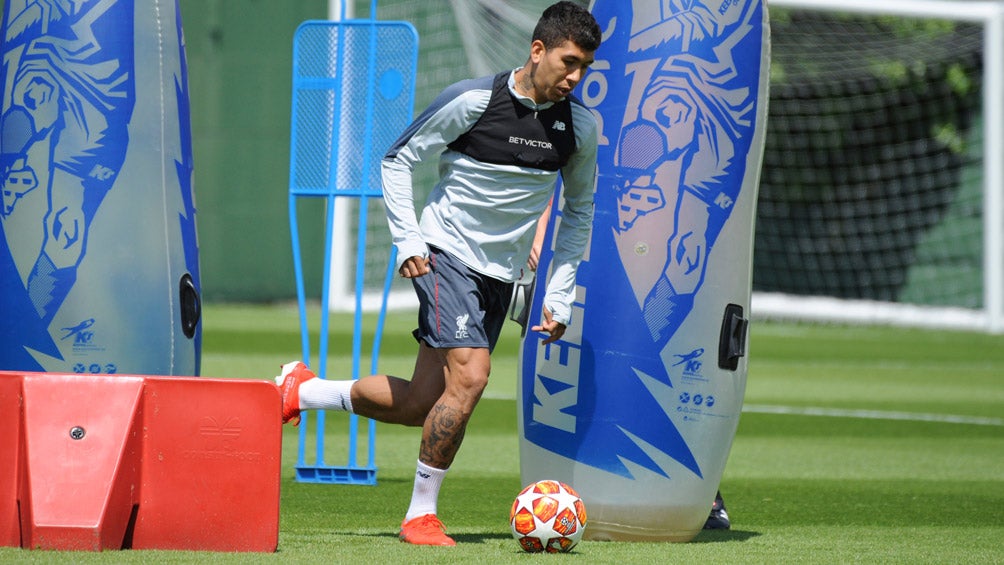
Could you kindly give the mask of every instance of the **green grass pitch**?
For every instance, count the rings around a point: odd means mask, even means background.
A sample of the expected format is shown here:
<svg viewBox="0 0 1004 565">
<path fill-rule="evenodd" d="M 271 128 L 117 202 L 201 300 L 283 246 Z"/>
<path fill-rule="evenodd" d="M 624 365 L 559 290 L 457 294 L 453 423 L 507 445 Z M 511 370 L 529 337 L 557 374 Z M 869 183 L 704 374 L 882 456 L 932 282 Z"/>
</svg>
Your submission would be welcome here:
<svg viewBox="0 0 1004 565">
<path fill-rule="evenodd" d="M 453 548 L 412 547 L 398 542 L 396 533 L 410 496 L 419 430 L 378 424 L 377 439 L 378 486 L 307 485 L 291 480 L 297 449 L 297 429 L 287 425 L 284 434 L 279 551 L 274 554 L 232 554 L 182 551 L 54 552 L 0 548 L 0 562 L 54 563 L 518 563 L 566 561 L 580 563 L 1004 563 L 1004 336 L 899 329 L 755 323 L 751 326 L 749 371 L 745 407 L 721 486 L 734 524 L 729 532 L 703 532 L 687 544 L 583 542 L 569 555 L 524 555 L 509 534 L 508 509 L 520 486 L 514 398 L 518 332 L 511 323 L 495 353 L 491 384 L 468 429 L 463 448 L 444 484 L 439 513 L 459 545 Z M 204 313 L 204 377 L 266 379 L 277 373 L 280 365 L 301 355 L 296 306 L 208 306 Z M 409 376 L 415 348 L 411 335 L 413 313 L 390 316 L 378 364 L 381 372 Z M 331 323 L 329 376 L 351 372 L 352 316 L 336 315 Z M 329 449 L 338 450 L 340 431 L 328 433 Z M 336 414 L 327 417 L 333 429 L 346 418 Z M 310 321 L 316 345 L 317 310 Z M 371 317 L 363 327 L 372 331 Z"/>
</svg>

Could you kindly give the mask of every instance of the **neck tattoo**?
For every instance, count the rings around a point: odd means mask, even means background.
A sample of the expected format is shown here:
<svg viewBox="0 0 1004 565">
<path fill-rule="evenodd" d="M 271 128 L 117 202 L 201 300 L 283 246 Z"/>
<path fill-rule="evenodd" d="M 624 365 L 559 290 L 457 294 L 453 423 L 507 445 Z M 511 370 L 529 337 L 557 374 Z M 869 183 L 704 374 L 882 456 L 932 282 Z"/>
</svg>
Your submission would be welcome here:
<svg viewBox="0 0 1004 565">
<path fill-rule="evenodd" d="M 532 72 L 528 72 L 523 75 L 522 79 L 519 83 L 520 88 L 523 92 L 521 93 L 527 96 L 533 98 L 533 91 L 534 93 Z"/>
</svg>

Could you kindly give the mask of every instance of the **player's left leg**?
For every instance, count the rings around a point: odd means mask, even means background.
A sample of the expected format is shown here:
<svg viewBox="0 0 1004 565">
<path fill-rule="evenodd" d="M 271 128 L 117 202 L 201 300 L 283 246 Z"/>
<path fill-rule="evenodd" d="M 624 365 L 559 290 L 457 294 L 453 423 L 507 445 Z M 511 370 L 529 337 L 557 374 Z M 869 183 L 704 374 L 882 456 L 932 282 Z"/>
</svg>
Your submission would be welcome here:
<svg viewBox="0 0 1004 565">
<path fill-rule="evenodd" d="M 438 517 L 438 496 L 442 482 L 462 443 L 468 421 L 487 384 L 490 367 L 488 348 L 451 348 L 440 351 L 446 365 L 444 391 L 425 419 L 411 501 L 400 531 L 400 538 L 407 543 L 426 545 L 455 545 L 454 540 L 445 534 L 445 529 Z"/>
<path fill-rule="evenodd" d="M 446 364 L 445 381 L 445 388 L 437 401 L 428 413 L 424 423 L 420 460 L 427 464 L 442 468 L 448 468 L 455 456 L 463 439 L 467 423 L 487 384 L 490 370 L 490 357 L 487 348 L 453 348 L 443 350 Z"/>
</svg>

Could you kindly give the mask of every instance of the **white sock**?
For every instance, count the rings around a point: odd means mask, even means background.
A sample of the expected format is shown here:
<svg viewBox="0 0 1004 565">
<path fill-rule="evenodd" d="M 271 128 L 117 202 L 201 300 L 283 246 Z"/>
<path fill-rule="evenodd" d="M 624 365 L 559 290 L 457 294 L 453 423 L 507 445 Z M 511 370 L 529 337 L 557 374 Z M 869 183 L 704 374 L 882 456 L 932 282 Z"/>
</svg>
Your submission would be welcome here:
<svg viewBox="0 0 1004 565">
<path fill-rule="evenodd" d="M 299 387 L 299 409 L 304 410 L 334 410 L 352 412 L 352 405 L 350 395 L 351 388 L 355 380 L 329 380 L 318 378 L 313 378 L 302 383 Z"/>
<path fill-rule="evenodd" d="M 427 514 L 436 514 L 439 491 L 447 469 L 439 469 L 428 466 L 419 461 L 417 466 L 411 502 L 405 517 L 405 521 Z"/>
</svg>

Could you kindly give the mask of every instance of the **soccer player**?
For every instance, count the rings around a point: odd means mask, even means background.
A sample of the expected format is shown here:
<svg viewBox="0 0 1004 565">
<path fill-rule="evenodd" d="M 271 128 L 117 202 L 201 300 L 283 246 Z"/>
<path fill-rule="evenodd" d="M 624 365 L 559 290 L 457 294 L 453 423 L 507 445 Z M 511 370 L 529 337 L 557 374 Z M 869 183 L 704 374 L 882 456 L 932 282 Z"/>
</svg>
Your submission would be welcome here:
<svg viewBox="0 0 1004 565">
<path fill-rule="evenodd" d="M 561 339 L 570 320 L 575 274 L 587 245 L 591 228 L 598 134 L 594 117 L 571 93 L 593 61 L 602 33 L 591 13 L 573 3 L 564 0 L 546 8 L 534 29 L 525 66 L 482 78 L 459 82 L 445 89 L 389 149 L 381 165 L 388 220 L 400 262 L 398 273 L 413 282 L 419 301 L 417 360 L 411 380 L 376 374 L 354 381 L 320 380 L 300 361 L 286 364 L 277 380 L 283 395 L 283 422 L 295 420 L 303 409 L 343 410 L 381 421 L 423 427 L 412 498 L 400 530 L 400 540 L 411 544 L 455 546 L 436 514 L 439 488 L 459 449 L 469 419 L 489 379 L 491 354 L 507 314 L 514 284 L 529 259 L 538 220 L 551 198 L 560 172 L 563 183 L 562 221 L 556 235 L 552 270 L 540 323 L 530 330 L 549 334 L 542 345 Z M 415 209 L 412 171 L 420 161 L 438 158 L 440 177 L 417 216 Z"/>
</svg>

